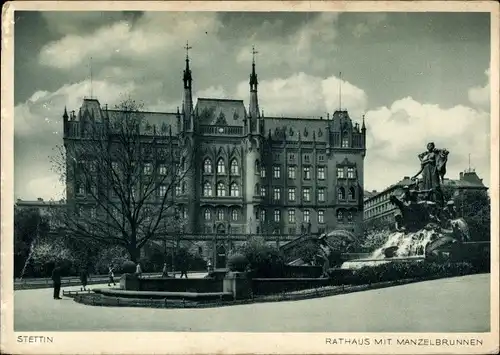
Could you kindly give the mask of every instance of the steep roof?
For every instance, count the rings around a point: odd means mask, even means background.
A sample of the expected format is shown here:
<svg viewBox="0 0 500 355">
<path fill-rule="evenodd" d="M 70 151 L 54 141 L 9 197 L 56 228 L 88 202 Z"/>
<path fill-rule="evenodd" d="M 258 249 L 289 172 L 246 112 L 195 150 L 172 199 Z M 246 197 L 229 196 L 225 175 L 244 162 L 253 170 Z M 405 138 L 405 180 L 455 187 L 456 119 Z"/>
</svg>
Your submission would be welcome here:
<svg viewBox="0 0 500 355">
<path fill-rule="evenodd" d="M 195 110 L 198 115 L 199 123 L 203 125 L 214 125 L 243 126 L 246 115 L 246 112 L 243 100 L 218 99 L 208 98 L 198 98 Z"/>
<path fill-rule="evenodd" d="M 172 135 L 177 134 L 177 118 L 176 113 L 162 112 L 150 112 L 146 111 L 141 113 L 144 119 L 144 124 L 142 128 L 141 133 L 146 134 L 152 134 L 154 131 L 158 134 L 165 135 L 169 134 L 170 128 L 172 131 Z M 108 110 L 109 116 L 111 119 L 115 114 L 118 118 L 122 111 L 116 110 Z"/>
<path fill-rule="evenodd" d="M 283 132 L 287 141 L 299 141 L 299 136 L 301 141 L 307 141 L 326 142 L 327 138 L 327 131 L 328 121 L 320 119 L 295 118 L 289 117 L 286 118 L 282 117 L 264 117 L 264 121 L 265 135 L 267 136 L 270 129 L 272 139 L 283 139 Z"/>
</svg>

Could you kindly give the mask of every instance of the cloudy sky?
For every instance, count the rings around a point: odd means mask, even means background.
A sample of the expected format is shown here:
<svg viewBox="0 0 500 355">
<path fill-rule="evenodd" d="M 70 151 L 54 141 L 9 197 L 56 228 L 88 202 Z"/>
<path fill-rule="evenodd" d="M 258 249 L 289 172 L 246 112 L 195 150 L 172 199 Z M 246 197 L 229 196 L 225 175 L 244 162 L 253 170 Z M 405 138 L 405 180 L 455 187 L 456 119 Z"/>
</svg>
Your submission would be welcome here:
<svg viewBox="0 0 500 355">
<path fill-rule="evenodd" d="M 15 199 L 62 198 L 63 190 L 49 162 L 57 145 L 62 143 L 62 113 L 65 106 L 78 111 L 83 97 L 90 95 L 89 64 L 92 57 L 93 93 L 102 104 L 114 105 L 126 95 L 142 102 L 151 111 L 174 111 L 182 99 L 182 73 L 186 39 L 193 48 L 190 53 L 194 82 L 194 97 L 242 98 L 248 106 L 248 76 L 250 71 L 252 44 L 258 51 L 257 60 L 260 104 L 266 115 L 324 116 L 339 107 L 338 82 L 342 79 L 342 107 L 348 109 L 352 118 L 360 123 L 362 113 L 366 114 L 368 150 L 365 160 L 365 190 L 382 189 L 419 169 L 417 156 L 429 140 L 450 151 L 448 177 L 457 178 L 460 171 L 467 168 L 470 153 L 472 165 L 488 185 L 490 180 L 489 107 L 490 19 L 488 13 L 268 13 L 64 12 L 15 12 Z"/>
</svg>

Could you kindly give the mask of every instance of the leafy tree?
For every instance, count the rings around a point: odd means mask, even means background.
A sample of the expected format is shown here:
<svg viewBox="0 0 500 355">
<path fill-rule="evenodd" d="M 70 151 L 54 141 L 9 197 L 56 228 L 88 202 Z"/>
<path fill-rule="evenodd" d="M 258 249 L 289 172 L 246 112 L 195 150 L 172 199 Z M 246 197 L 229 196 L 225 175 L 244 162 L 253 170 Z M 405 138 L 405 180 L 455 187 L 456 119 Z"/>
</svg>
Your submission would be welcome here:
<svg viewBox="0 0 500 355">
<path fill-rule="evenodd" d="M 309 240 L 301 244 L 296 248 L 292 252 L 292 259 L 296 259 L 300 258 L 307 264 L 312 264 L 315 260 L 320 251 L 318 245 L 315 241 Z"/>
<path fill-rule="evenodd" d="M 464 190 L 455 196 L 454 199 L 456 209 L 459 216 L 464 218 L 468 225 L 472 240 L 477 241 L 489 241 L 491 232 L 490 227 L 491 217 L 490 219 L 491 207 L 491 202 L 487 191 L 481 190 Z"/>
<path fill-rule="evenodd" d="M 266 243 L 264 239 L 259 237 L 254 237 L 242 244 L 238 249 L 239 252 L 245 256 L 248 261 L 249 268 L 253 273 L 253 277 L 281 277 L 283 274 L 283 268 L 285 264 L 281 254 L 277 248 Z"/>
<path fill-rule="evenodd" d="M 121 246 L 127 250 L 132 261 L 137 262 L 142 248 L 148 240 L 174 234 L 170 221 L 176 213 L 176 195 L 186 193 L 185 177 L 192 172 L 194 148 L 188 138 L 180 145 L 166 129 L 158 132 L 146 121 L 140 105 L 132 100 L 125 100 L 117 106 L 115 110 L 109 110 L 102 121 L 83 121 L 82 139 L 65 141 L 65 147 L 60 149 L 60 154 L 54 160 L 56 169 L 69 191 L 68 208 L 58 212 L 58 218 L 67 234 L 82 241 L 90 241 L 111 246 Z"/>
<path fill-rule="evenodd" d="M 48 235 L 50 228 L 48 216 L 42 216 L 37 208 L 29 209 L 15 208 L 14 213 L 14 275 L 23 277 L 21 275 L 25 268 L 25 264 L 30 261 L 28 259 L 33 250 L 33 249 L 37 242 Z"/>
</svg>

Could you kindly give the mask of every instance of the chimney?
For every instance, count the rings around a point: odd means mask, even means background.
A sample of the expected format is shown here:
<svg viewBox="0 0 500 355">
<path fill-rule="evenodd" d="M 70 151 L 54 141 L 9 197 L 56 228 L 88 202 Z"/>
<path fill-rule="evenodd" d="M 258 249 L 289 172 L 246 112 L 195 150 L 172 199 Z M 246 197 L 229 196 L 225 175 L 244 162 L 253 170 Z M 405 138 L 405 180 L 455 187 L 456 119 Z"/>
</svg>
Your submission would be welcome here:
<svg viewBox="0 0 500 355">
<path fill-rule="evenodd" d="M 37 198 L 38 201 L 41 202 L 43 201 L 43 198 Z"/>
<path fill-rule="evenodd" d="M 404 176 L 403 180 L 408 180 L 411 178 L 408 176 Z"/>
</svg>

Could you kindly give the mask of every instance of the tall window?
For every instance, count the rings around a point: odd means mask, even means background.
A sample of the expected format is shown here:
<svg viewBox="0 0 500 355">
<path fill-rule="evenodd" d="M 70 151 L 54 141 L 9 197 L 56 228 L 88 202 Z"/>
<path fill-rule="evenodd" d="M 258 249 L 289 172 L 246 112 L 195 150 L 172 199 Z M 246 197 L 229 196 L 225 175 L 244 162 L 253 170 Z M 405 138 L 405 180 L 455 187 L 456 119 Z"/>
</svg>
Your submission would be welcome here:
<svg viewBox="0 0 500 355">
<path fill-rule="evenodd" d="M 151 175 L 153 168 L 152 163 L 151 163 L 147 162 L 149 163 L 145 163 L 144 168 L 144 175 Z"/>
<path fill-rule="evenodd" d="M 266 195 L 266 189 L 263 185 L 260 189 L 260 193 L 261 197 L 265 197 Z"/>
<path fill-rule="evenodd" d="M 294 209 L 290 209 L 289 211 L 288 209 L 288 222 L 291 223 L 295 223 L 295 211 Z"/>
<path fill-rule="evenodd" d="M 295 201 L 296 198 L 295 193 L 295 188 L 289 188 L 288 191 L 288 197 L 289 201 Z"/>
<path fill-rule="evenodd" d="M 318 213 L 318 223 L 322 223 L 320 224 L 324 223 L 324 212 L 323 210 L 319 210 Z"/>
<path fill-rule="evenodd" d="M 349 139 L 348 134 L 347 132 L 343 132 L 342 143 L 342 148 L 348 148 L 349 146 Z"/>
<path fill-rule="evenodd" d="M 288 169 L 288 178 L 291 179 L 295 179 L 296 175 L 296 167 L 294 166 L 289 166 Z"/>
<path fill-rule="evenodd" d="M 166 194 L 167 190 L 167 189 L 166 185 L 160 185 L 159 187 L 158 194 L 161 198 L 162 197 Z"/>
<path fill-rule="evenodd" d="M 346 196 L 345 193 L 345 189 L 343 187 L 339 187 L 338 190 L 338 199 L 341 200 L 345 200 Z"/>
<path fill-rule="evenodd" d="M 181 194 L 181 186 L 178 184 L 176 184 L 175 187 L 175 192 L 176 196 L 182 195 Z"/>
<path fill-rule="evenodd" d="M 217 163 L 217 173 L 220 174 L 225 174 L 225 164 L 223 159 L 221 158 L 220 158 Z"/>
<path fill-rule="evenodd" d="M 231 174 L 234 175 L 239 175 L 239 166 L 237 161 L 235 160 L 237 159 L 233 159 L 231 162 Z"/>
<path fill-rule="evenodd" d="M 203 188 L 203 195 L 208 197 L 212 196 L 212 184 L 211 186 L 210 182 L 205 182 Z"/>
<path fill-rule="evenodd" d="M 305 202 L 309 202 L 310 200 L 310 188 L 304 188 L 303 191 L 303 199 Z"/>
<path fill-rule="evenodd" d="M 221 182 L 220 181 L 217 185 L 217 196 L 222 197 L 226 196 L 226 192 L 225 185 Z"/>
<path fill-rule="evenodd" d="M 323 188 L 318 188 L 318 201 L 321 202 L 325 202 L 325 189 Z"/>
<path fill-rule="evenodd" d="M 97 208 L 93 207 L 90 210 L 90 217 L 93 219 L 97 218 L 96 217 L 96 209 Z"/>
<path fill-rule="evenodd" d="M 273 191 L 273 199 L 277 201 L 280 200 L 280 188 L 274 188 Z"/>
<path fill-rule="evenodd" d="M 340 221 L 344 220 L 343 219 L 343 212 L 342 210 L 338 210 L 337 213 L 337 219 Z"/>
<path fill-rule="evenodd" d="M 260 168 L 260 176 L 263 178 L 267 177 L 266 176 L 266 170 L 264 165 L 263 164 Z"/>
<path fill-rule="evenodd" d="M 319 180 L 325 180 L 325 167 L 318 167 L 318 173 L 317 171 L 318 176 L 317 176 Z"/>
<path fill-rule="evenodd" d="M 206 208 L 204 212 L 204 219 L 207 220 L 211 220 L 212 216 L 211 215 L 211 210 L 208 208 Z"/>
<path fill-rule="evenodd" d="M 85 193 L 85 188 L 83 183 L 77 183 L 77 188 L 76 186 L 77 194 L 80 195 L 84 195 Z"/>
<path fill-rule="evenodd" d="M 344 168 L 342 167 L 338 167 L 337 170 L 337 178 L 344 178 Z"/>
<path fill-rule="evenodd" d="M 304 210 L 303 213 L 303 222 L 308 223 L 309 223 L 310 219 L 310 211 L 308 210 Z"/>
<path fill-rule="evenodd" d="M 185 221 L 188 217 L 187 208 L 186 209 L 183 205 L 181 208 L 181 211 L 182 217 Z"/>
<path fill-rule="evenodd" d="M 276 179 L 280 178 L 280 166 L 275 166 L 277 165 L 273 166 L 273 178 L 277 178 Z"/>
<path fill-rule="evenodd" d="M 354 168 L 352 167 L 348 167 L 347 170 L 347 178 L 352 179 L 356 178 L 355 177 L 354 172 Z"/>
<path fill-rule="evenodd" d="M 184 193 L 186 192 L 186 183 L 184 180 L 181 185 L 181 192 Z"/>
<path fill-rule="evenodd" d="M 160 164 L 159 167 L 159 174 L 163 176 L 167 174 L 167 168 L 165 164 Z"/>
<path fill-rule="evenodd" d="M 238 197 L 239 195 L 239 188 L 237 184 L 238 183 L 233 182 L 231 185 L 230 190 L 230 195 L 234 197 Z"/>
<path fill-rule="evenodd" d="M 254 170 L 256 175 L 260 174 L 261 168 L 260 162 L 261 161 L 257 160 L 255 162 L 255 168 Z"/>
<path fill-rule="evenodd" d="M 224 210 L 222 209 L 218 209 L 217 214 L 217 218 L 220 222 L 220 220 L 224 220 Z"/>
<path fill-rule="evenodd" d="M 212 163 L 211 159 L 207 158 L 204 161 L 204 173 L 208 173 L 208 174 L 212 173 Z"/>
<path fill-rule="evenodd" d="M 351 211 L 348 211 L 347 214 L 347 218 L 349 222 L 352 221 L 353 217 L 353 215 Z"/>
<path fill-rule="evenodd" d="M 307 166 L 303 168 L 303 173 L 304 173 L 303 177 L 306 181 L 307 180 L 311 179 L 311 176 L 310 171 L 311 173 L 311 168 L 308 166 Z"/>
<path fill-rule="evenodd" d="M 354 187 L 350 187 L 349 190 L 349 199 L 351 200 L 355 200 L 355 191 Z"/>
<path fill-rule="evenodd" d="M 304 156 L 304 162 L 306 163 L 310 163 L 310 155 L 306 154 Z"/>
<path fill-rule="evenodd" d="M 232 212 L 231 217 L 232 215 L 232 220 L 235 221 L 237 221 L 239 217 L 239 214 L 237 209 L 233 209 Z"/>
<path fill-rule="evenodd" d="M 274 221 L 276 222 L 280 222 L 280 217 L 281 215 L 280 210 L 276 210 L 278 209 L 274 210 Z"/>
<path fill-rule="evenodd" d="M 265 221 L 266 219 L 266 210 L 262 209 L 261 211 L 260 209 L 260 213 L 261 221 Z"/>
<path fill-rule="evenodd" d="M 261 192 L 259 183 L 256 183 L 254 190 L 254 196 L 259 196 L 259 195 Z"/>
</svg>

